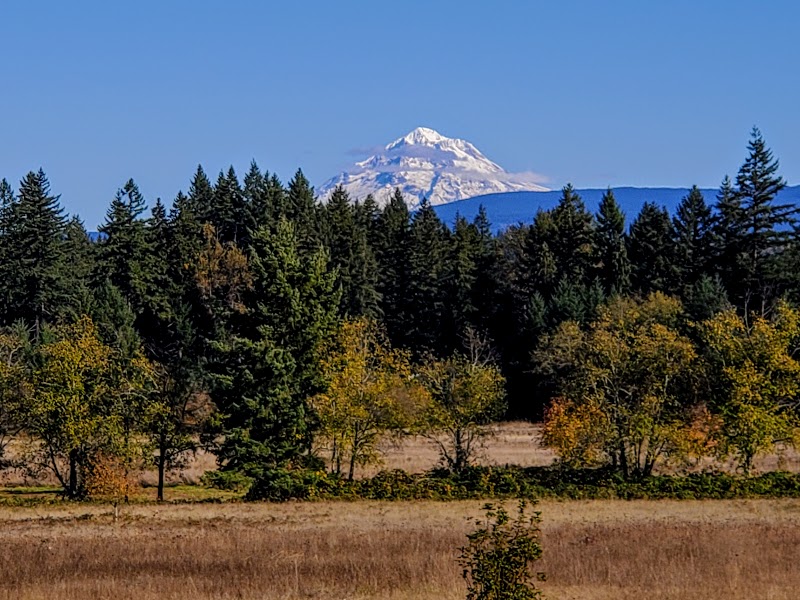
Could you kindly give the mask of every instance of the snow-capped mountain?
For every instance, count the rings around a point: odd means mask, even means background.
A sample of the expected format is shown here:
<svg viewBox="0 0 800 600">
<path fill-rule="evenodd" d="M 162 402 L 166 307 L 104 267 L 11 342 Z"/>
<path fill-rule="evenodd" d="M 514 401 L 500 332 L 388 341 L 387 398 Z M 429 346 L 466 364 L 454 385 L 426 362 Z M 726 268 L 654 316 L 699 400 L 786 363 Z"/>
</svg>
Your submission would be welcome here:
<svg viewBox="0 0 800 600">
<path fill-rule="evenodd" d="M 429 128 L 420 127 L 386 146 L 383 151 L 355 164 L 353 168 L 325 182 L 318 190 L 320 197 L 325 201 L 337 186 L 342 185 L 353 200 L 361 200 L 371 193 L 380 205 L 387 203 L 395 188 L 400 188 L 410 208 L 416 208 L 426 197 L 433 206 L 486 194 L 523 191 L 548 191 L 537 182 L 541 179 L 532 173 L 509 173 L 486 157 L 470 142 L 460 139 L 449 138 Z"/>
</svg>

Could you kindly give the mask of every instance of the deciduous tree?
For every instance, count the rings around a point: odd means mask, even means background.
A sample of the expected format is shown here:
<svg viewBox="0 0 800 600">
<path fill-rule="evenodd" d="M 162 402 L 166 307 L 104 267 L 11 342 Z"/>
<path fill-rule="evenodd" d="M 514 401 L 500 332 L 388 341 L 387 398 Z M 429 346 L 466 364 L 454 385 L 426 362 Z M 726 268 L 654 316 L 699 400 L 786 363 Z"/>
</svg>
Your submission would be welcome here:
<svg viewBox="0 0 800 600">
<path fill-rule="evenodd" d="M 131 459 L 136 451 L 137 436 L 127 428 L 126 418 L 131 414 L 144 414 L 144 405 L 148 396 L 150 365 L 142 355 L 123 359 L 118 351 L 102 342 L 91 319 L 84 317 L 74 323 L 58 327 L 47 341 L 38 348 L 37 365 L 33 370 L 23 412 L 26 430 L 35 440 L 34 453 L 38 458 L 36 465 L 51 471 L 62 485 L 67 496 L 73 498 L 79 497 L 86 492 L 83 478 L 91 457 L 104 453 Z"/>
<path fill-rule="evenodd" d="M 415 382 L 410 363 L 408 352 L 390 348 L 385 332 L 373 321 L 363 318 L 358 320 L 345 322 L 332 343 L 328 345 L 322 360 L 322 373 L 327 382 L 326 391 L 312 398 L 311 405 L 320 424 L 319 434 L 327 444 L 334 472 L 341 473 L 344 465 L 348 479 L 353 479 L 355 467 L 380 461 L 377 444 L 385 434 L 402 430 L 410 424 L 425 395 L 424 390 Z"/>
<path fill-rule="evenodd" d="M 537 354 L 538 366 L 545 374 L 557 377 L 559 395 L 553 400 L 547 412 L 543 439 L 545 444 L 555 449 L 566 463 L 609 463 L 618 468 L 625 478 L 648 476 L 661 458 L 682 454 L 690 438 L 691 398 L 682 397 L 682 381 L 691 375 L 697 354 L 690 340 L 679 332 L 682 307 L 676 300 L 657 293 L 640 302 L 625 298 L 616 298 L 600 309 L 599 317 L 584 331 L 575 322 L 566 322 L 544 340 Z"/>
<path fill-rule="evenodd" d="M 419 370 L 420 381 L 430 396 L 429 404 L 420 414 L 417 424 L 417 431 L 437 445 L 443 465 L 456 473 L 470 465 L 480 447 L 480 442 L 488 433 L 485 426 L 501 416 L 505 408 L 504 378 L 492 361 L 486 343 L 473 333 L 468 333 L 467 354 L 457 353 L 440 360 L 431 359 L 424 361 Z"/>
<path fill-rule="evenodd" d="M 733 310 L 724 311 L 701 326 L 702 338 L 705 344 L 713 395 L 712 410 L 721 418 L 722 426 L 717 430 L 718 452 L 722 455 L 734 455 L 743 471 L 748 472 L 752 469 L 754 459 L 759 453 L 771 450 L 779 442 L 793 442 L 798 421 L 798 399 L 800 395 L 800 363 L 795 357 L 800 341 L 800 312 L 784 304 L 779 304 L 770 318 L 758 315 L 747 321 Z"/>
</svg>

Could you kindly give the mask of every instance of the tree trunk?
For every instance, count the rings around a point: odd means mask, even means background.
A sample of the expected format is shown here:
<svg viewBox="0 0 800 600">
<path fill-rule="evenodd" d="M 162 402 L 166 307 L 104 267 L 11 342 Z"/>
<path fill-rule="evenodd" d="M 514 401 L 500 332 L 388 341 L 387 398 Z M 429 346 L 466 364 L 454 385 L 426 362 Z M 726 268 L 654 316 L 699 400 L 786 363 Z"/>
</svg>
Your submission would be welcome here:
<svg viewBox="0 0 800 600">
<path fill-rule="evenodd" d="M 466 467 L 467 459 L 463 439 L 463 433 L 461 429 L 457 429 L 454 436 L 455 448 L 455 460 L 454 469 L 456 472 L 460 472 Z"/>
<path fill-rule="evenodd" d="M 354 474 L 356 459 L 359 447 L 360 441 L 357 431 L 356 433 L 355 431 L 351 448 L 351 453 L 349 463 L 348 480 L 351 481 L 354 479 Z"/>
<path fill-rule="evenodd" d="M 77 450 L 71 450 L 69 454 L 69 475 L 67 492 L 67 496 L 71 499 L 77 498 L 79 485 L 78 464 L 78 454 Z"/>
<path fill-rule="evenodd" d="M 166 460 L 166 444 L 163 435 L 160 441 L 159 448 L 158 465 L 157 463 L 158 473 L 157 500 L 159 502 L 163 502 L 164 498 L 164 483 Z"/>
<path fill-rule="evenodd" d="M 620 454 L 620 467 L 622 471 L 623 477 L 627 480 L 629 477 L 629 472 L 628 459 L 624 442 L 620 442 L 620 446 L 619 450 Z"/>
</svg>

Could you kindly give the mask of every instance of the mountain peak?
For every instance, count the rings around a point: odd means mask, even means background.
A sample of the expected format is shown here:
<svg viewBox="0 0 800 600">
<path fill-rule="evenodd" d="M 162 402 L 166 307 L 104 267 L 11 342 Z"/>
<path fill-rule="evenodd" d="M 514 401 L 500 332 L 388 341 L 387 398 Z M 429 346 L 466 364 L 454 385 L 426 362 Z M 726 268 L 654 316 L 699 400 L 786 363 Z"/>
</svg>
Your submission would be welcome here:
<svg viewBox="0 0 800 600">
<path fill-rule="evenodd" d="M 403 145 L 420 145 L 431 146 L 446 141 L 453 141 L 433 129 L 425 127 L 418 127 L 413 130 L 404 136 L 387 145 L 384 149 L 388 150 Z"/>
<path fill-rule="evenodd" d="M 401 190 L 410 208 L 416 208 L 426 197 L 433 206 L 486 194 L 516 191 L 543 191 L 547 189 L 538 184 L 540 178 L 531 173 L 510 173 L 483 155 L 476 147 L 466 140 L 446 137 L 432 128 L 418 127 L 407 134 L 386 145 L 383 151 L 355 164 L 352 168 L 327 181 L 318 189 L 322 199 L 326 200 L 337 186 L 342 186 L 349 194 L 352 200 L 362 200 L 371 193 L 380 205 L 385 204 L 396 187 Z"/>
</svg>

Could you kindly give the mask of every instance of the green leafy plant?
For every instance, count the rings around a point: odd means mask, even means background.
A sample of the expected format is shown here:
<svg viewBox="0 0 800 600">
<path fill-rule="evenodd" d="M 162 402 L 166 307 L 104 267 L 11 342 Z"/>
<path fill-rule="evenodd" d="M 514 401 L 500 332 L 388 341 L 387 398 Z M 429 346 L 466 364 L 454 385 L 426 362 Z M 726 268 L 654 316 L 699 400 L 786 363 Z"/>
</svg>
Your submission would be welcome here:
<svg viewBox="0 0 800 600">
<path fill-rule="evenodd" d="M 544 573 L 533 571 L 533 564 L 541 558 L 542 552 L 540 541 L 540 512 L 529 510 L 534 504 L 520 499 L 516 516 L 512 517 L 504 507 L 490 504 L 484 505 L 485 519 L 477 519 L 477 529 L 467 535 L 469 543 L 461 549 L 459 560 L 468 589 L 467 600 L 533 600 L 545 598 L 536 584 L 546 579 Z"/>
</svg>

